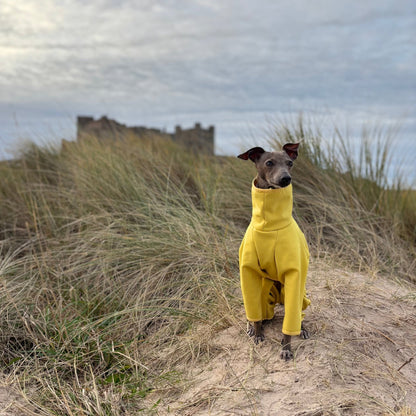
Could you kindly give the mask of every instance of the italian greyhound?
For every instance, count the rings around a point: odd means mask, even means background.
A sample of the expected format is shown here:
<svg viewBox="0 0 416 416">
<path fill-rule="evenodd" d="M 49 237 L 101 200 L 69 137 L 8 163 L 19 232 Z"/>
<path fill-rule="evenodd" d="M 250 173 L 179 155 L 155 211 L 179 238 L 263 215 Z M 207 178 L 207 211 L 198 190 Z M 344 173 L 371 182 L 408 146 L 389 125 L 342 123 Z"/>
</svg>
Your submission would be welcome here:
<svg viewBox="0 0 416 416">
<path fill-rule="evenodd" d="M 299 335 L 304 339 L 309 338 L 308 331 L 303 327 L 303 311 L 310 303 L 306 296 L 305 286 L 309 255 L 306 240 L 292 216 L 291 168 L 298 155 L 299 143 L 286 143 L 281 151 L 269 152 L 260 147 L 255 147 L 237 156 L 244 160 L 250 160 L 255 163 L 257 174 L 252 184 L 253 214 L 252 219 L 242 243 L 239 251 L 241 285 L 248 322 L 246 331 L 256 344 L 264 340 L 263 321 L 272 319 L 275 303 L 285 304 L 285 316 L 282 329 L 283 334 L 281 358 L 287 361 L 294 358 L 290 343 L 292 335 Z"/>
</svg>

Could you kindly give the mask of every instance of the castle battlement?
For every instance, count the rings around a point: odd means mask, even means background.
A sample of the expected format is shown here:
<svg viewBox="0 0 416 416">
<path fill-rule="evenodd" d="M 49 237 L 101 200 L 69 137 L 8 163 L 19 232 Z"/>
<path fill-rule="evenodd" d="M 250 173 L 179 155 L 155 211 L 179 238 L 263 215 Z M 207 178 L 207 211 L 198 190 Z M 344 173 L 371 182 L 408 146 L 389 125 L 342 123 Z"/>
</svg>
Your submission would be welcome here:
<svg viewBox="0 0 416 416">
<path fill-rule="evenodd" d="M 174 132 L 170 133 L 160 129 L 141 126 L 127 126 L 114 120 L 108 118 L 104 116 L 96 120 L 92 117 L 88 116 L 77 116 L 77 142 L 88 137 L 95 137 L 99 139 L 110 139 L 114 140 L 122 137 L 128 134 L 133 134 L 139 138 L 155 136 L 172 140 L 182 144 L 194 150 L 210 154 L 214 154 L 214 138 L 215 130 L 214 126 L 210 126 L 206 129 L 202 128 L 200 123 L 195 123 L 194 128 L 184 129 L 177 124 Z"/>
</svg>

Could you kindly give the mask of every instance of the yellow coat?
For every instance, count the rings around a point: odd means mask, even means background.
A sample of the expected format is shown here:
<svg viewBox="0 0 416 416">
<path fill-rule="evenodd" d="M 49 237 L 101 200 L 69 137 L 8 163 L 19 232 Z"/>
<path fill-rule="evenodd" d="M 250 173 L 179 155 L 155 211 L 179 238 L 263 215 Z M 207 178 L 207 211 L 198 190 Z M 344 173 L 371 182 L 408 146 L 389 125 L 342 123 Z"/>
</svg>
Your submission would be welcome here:
<svg viewBox="0 0 416 416">
<path fill-rule="evenodd" d="M 252 218 L 241 244 L 239 252 L 240 274 L 241 286 L 247 319 L 252 322 L 272 319 L 274 315 L 274 308 L 277 303 L 284 304 L 285 310 L 282 332 L 287 335 L 299 335 L 304 314 L 301 312 L 310 304 L 310 300 L 306 297 L 305 285 L 309 259 L 309 252 L 306 240 L 302 232 L 292 216 L 292 184 L 284 188 L 272 189 L 259 189 L 252 183 Z M 282 288 L 280 295 L 273 281 L 280 281 Z"/>
</svg>

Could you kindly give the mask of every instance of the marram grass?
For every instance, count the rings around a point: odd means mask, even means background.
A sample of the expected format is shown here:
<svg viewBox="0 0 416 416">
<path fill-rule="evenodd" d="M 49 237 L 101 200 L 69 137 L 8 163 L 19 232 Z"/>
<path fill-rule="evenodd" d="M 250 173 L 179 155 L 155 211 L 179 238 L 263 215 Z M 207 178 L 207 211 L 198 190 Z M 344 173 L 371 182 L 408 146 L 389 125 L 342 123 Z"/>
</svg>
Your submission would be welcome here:
<svg viewBox="0 0 416 416">
<path fill-rule="evenodd" d="M 0 360 L 5 371 L 18 382 L 33 406 L 43 414 L 92 415 L 135 414 L 153 409 L 144 406 L 144 398 L 155 388 L 176 391 L 182 376 L 176 370 L 178 364 L 189 363 L 211 354 L 209 341 L 212 331 L 232 325 L 241 314 L 242 301 L 238 291 L 238 247 L 250 217 L 250 184 L 255 172 L 252 165 L 237 159 L 195 155 L 172 143 L 160 141 L 137 142 L 127 137 L 115 143 L 93 140 L 68 146 L 62 151 L 32 145 L 26 149 L 19 160 L 0 164 L 0 303 L 1 307 Z M 313 255 L 358 269 L 414 280 L 415 268 L 415 195 L 400 188 L 387 189 L 360 174 L 348 175 L 320 153 L 319 145 L 308 132 L 285 128 L 275 139 L 301 139 L 300 156 L 293 173 L 295 189 L 295 213 L 308 238 Z"/>
</svg>

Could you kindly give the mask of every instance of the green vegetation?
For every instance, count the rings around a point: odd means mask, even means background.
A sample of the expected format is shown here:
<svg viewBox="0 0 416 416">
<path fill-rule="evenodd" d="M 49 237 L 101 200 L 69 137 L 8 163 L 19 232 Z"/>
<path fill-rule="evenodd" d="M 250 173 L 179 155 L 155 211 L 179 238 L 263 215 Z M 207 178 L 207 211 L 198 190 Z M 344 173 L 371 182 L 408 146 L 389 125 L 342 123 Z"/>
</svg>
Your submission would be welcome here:
<svg viewBox="0 0 416 416">
<path fill-rule="evenodd" d="M 127 137 L 113 144 L 96 141 L 70 144 L 62 152 L 33 145 L 25 150 L 18 161 L 0 164 L 0 301 L 1 308 L 0 359 L 2 367 L 21 387 L 34 407 L 42 410 L 42 414 L 89 415 L 139 414 L 157 409 L 158 401 L 150 405 L 144 400 L 153 389 L 174 395 L 182 379 L 176 364 L 190 363 L 212 354 L 209 342 L 214 330 L 235 324 L 242 309 L 239 287 L 237 250 L 251 214 L 250 184 L 255 171 L 251 165 L 235 158 L 196 156 L 177 145 L 161 141 L 137 142 Z M 274 137 L 275 143 L 302 140 L 300 155 L 293 174 L 295 187 L 295 213 L 308 239 L 314 256 L 375 274 L 382 273 L 397 279 L 415 280 L 416 192 L 402 189 L 400 182 L 386 190 L 386 165 L 389 145 L 380 141 L 376 160 L 364 140 L 362 166 L 356 166 L 340 136 L 330 152 L 324 152 L 319 134 L 308 129 L 300 122 L 296 127 L 279 126 Z"/>
</svg>

